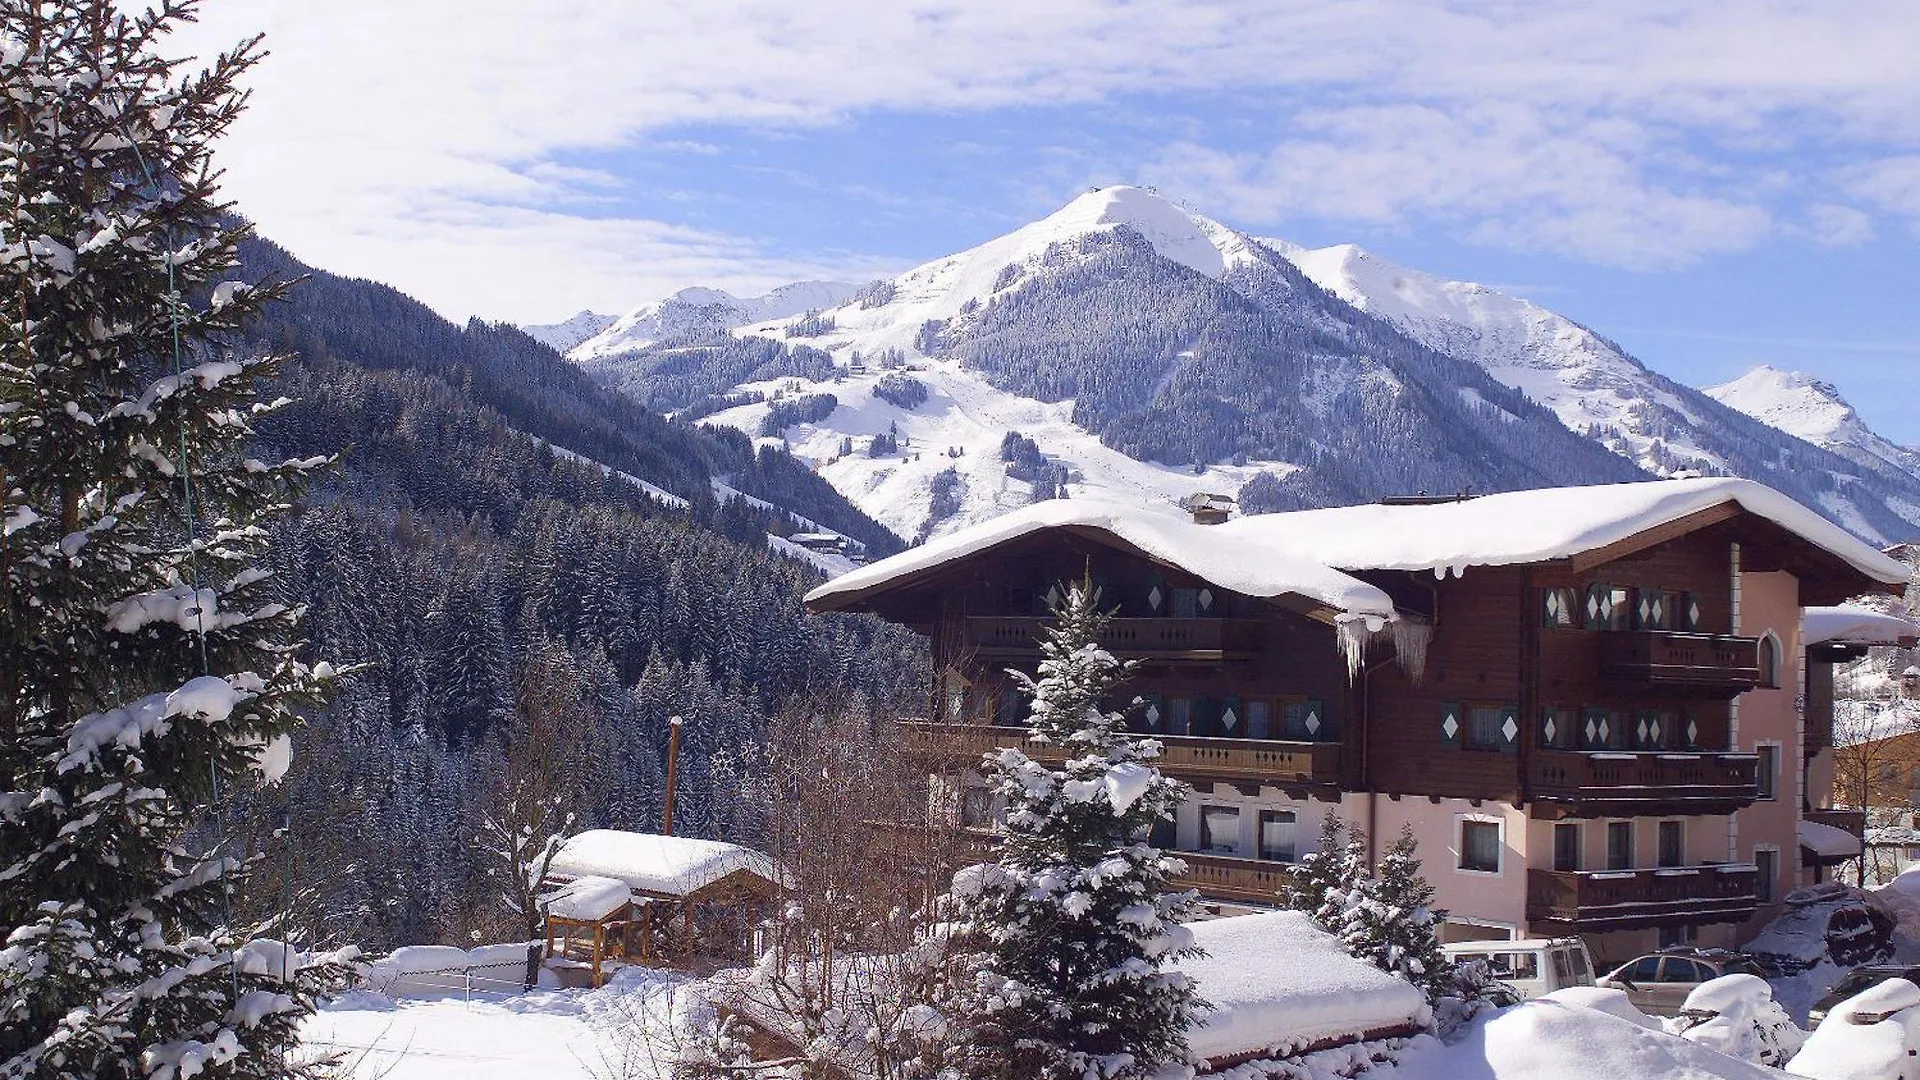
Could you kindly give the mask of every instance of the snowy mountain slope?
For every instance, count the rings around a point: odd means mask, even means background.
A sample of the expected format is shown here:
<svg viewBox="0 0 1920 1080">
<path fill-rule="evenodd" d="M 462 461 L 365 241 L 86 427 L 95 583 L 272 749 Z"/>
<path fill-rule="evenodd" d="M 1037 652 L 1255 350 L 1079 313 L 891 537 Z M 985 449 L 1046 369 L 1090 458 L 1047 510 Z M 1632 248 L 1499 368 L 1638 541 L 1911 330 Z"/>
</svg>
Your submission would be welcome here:
<svg viewBox="0 0 1920 1080">
<path fill-rule="evenodd" d="M 1582 325 L 1524 299 L 1473 283 L 1449 280 L 1396 265 L 1350 244 L 1309 250 L 1282 240 L 1262 239 L 1334 296 L 1386 320 L 1432 348 L 1475 361 L 1497 379 L 1552 410 L 1569 429 L 1587 435 L 1657 475 L 1689 470 L 1759 479 L 1824 512 L 1869 539 L 1887 541 L 1920 533 L 1920 487 L 1913 454 L 1874 436 L 1830 390 L 1755 375 L 1725 388 L 1727 394 L 1697 391 L 1661 375 Z M 1798 427 L 1773 419 L 1792 412 Z M 1776 405 L 1773 417 L 1747 415 Z"/>
<path fill-rule="evenodd" d="M 592 333 L 561 350 L 576 360 L 594 360 L 644 348 L 662 341 L 731 329 L 745 324 L 783 318 L 833 306 L 853 295 L 861 287 L 844 282 L 806 281 L 782 286 L 763 296 L 741 298 L 721 290 L 698 287 L 687 288 L 661 300 L 642 305 L 614 319 L 608 319 Z M 581 319 L 577 317 L 554 327 L 529 327 L 527 331 L 535 336 Z"/>
<path fill-rule="evenodd" d="M 1727 383 L 1705 388 L 1704 393 L 1726 405 L 1786 433 L 1871 467 L 1883 464 L 1920 476 L 1920 452 L 1892 442 L 1870 429 L 1832 384 L 1804 373 L 1760 366 Z"/>
<path fill-rule="evenodd" d="M 540 325 L 529 325 L 521 327 L 530 337 L 563 354 L 605 330 L 617 320 L 616 316 L 597 314 L 589 310 L 583 310 L 559 323 Z"/>
<path fill-rule="evenodd" d="M 1629 479 L 1640 472 L 1569 432 L 1470 363 L 1433 351 L 1323 293 L 1283 258 L 1247 237 L 1140 188 L 1092 190 L 1049 216 L 966 251 L 924 264 L 824 312 L 737 327 L 741 340 L 768 339 L 837 361 L 839 371 L 759 380 L 732 388 L 747 397 L 833 393 L 838 405 L 828 416 L 783 430 L 792 447 L 865 511 L 908 535 L 945 531 L 1027 502 L 1034 484 L 1010 473 L 999 446 L 1010 431 L 1031 437 L 1049 466 L 1067 474 L 1069 494 L 1098 491 L 1166 503 L 1198 489 L 1234 492 L 1258 476 L 1266 504 L 1296 506 L 1400 492 Z M 872 395 L 881 364 L 903 364 L 929 389 L 926 403 L 905 409 Z M 774 405 L 756 401 L 714 413 L 709 419 L 756 434 Z M 868 457 L 871 439 L 893 428 L 905 440 L 900 454 Z M 695 359 L 687 349 L 668 364 L 635 356 L 632 362 L 679 370 Z"/>
</svg>

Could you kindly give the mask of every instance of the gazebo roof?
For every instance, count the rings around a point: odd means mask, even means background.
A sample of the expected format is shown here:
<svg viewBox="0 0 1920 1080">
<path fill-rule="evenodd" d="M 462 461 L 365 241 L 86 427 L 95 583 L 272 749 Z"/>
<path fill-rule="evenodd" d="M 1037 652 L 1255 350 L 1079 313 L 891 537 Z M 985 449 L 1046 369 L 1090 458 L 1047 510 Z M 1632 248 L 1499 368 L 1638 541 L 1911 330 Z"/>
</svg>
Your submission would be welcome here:
<svg viewBox="0 0 1920 1080">
<path fill-rule="evenodd" d="M 718 841 L 615 830 L 590 830 L 569 838 L 549 864 L 550 874 L 578 878 L 597 877 L 618 880 L 634 891 L 659 896 L 684 898 L 742 871 L 775 884 L 783 883 L 786 874 L 769 856 L 742 846 Z"/>
</svg>

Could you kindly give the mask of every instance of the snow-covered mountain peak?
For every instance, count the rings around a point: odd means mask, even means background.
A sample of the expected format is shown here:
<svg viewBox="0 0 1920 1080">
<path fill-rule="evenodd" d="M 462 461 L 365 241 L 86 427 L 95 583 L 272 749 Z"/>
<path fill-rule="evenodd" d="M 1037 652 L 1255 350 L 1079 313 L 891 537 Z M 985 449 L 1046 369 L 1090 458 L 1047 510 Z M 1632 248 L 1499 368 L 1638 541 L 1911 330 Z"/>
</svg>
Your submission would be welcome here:
<svg viewBox="0 0 1920 1080">
<path fill-rule="evenodd" d="M 1830 445 L 1840 437 L 1864 428 L 1852 406 L 1843 399 L 1835 385 L 1807 374 L 1762 365 L 1729 382 L 1706 388 L 1704 392 L 1729 406 L 1774 427 L 1818 445 Z"/>
<path fill-rule="evenodd" d="M 602 332 L 616 321 L 617 316 L 597 314 L 589 310 L 583 310 L 557 324 L 529 325 L 521 327 L 528 335 L 555 350 L 564 354 L 586 340 Z"/>
<path fill-rule="evenodd" d="M 833 306 L 853 295 L 860 287 L 848 282 L 804 281 L 781 286 L 762 296 L 740 297 L 720 289 L 697 286 L 685 288 L 663 299 L 644 304 L 608 321 L 595 333 L 574 343 L 566 352 L 575 360 L 598 359 L 643 348 L 673 337 L 730 330 L 746 324 L 784 318 Z M 535 337 L 549 328 L 527 328 Z"/>
</svg>

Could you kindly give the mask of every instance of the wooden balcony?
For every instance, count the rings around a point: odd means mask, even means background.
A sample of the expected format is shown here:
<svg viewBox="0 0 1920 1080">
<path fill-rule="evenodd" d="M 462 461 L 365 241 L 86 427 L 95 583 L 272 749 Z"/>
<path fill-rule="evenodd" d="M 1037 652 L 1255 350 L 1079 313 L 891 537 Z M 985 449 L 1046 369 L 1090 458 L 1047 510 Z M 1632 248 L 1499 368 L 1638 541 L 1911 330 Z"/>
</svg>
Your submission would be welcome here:
<svg viewBox="0 0 1920 1080">
<path fill-rule="evenodd" d="M 1726 814 L 1752 804 L 1757 798 L 1757 756 L 1750 754 L 1675 752 L 1586 752 L 1546 750 L 1534 753 L 1529 763 L 1528 791 L 1535 817 L 1594 817 L 1609 816 Z"/>
<path fill-rule="evenodd" d="M 1753 916 L 1759 906 L 1757 868 L 1744 864 L 1711 865 L 1615 871 L 1562 872 L 1534 869 L 1528 875 L 1527 919 L 1537 930 L 1544 925 L 1558 932 L 1588 933 L 1662 926 L 1738 922 Z"/>
<path fill-rule="evenodd" d="M 1307 785 L 1331 787 L 1338 785 L 1341 748 L 1338 743 L 1324 743 L 1167 735 L 1151 735 L 1163 745 L 1157 764 L 1172 776 L 1223 782 L 1261 783 L 1273 786 Z M 1026 728 L 905 721 L 901 723 L 908 750 L 952 764 L 977 762 L 981 755 L 997 748 L 1018 747 L 1036 761 L 1056 763 L 1064 759 L 1061 746 L 1036 743 L 1027 738 Z"/>
<path fill-rule="evenodd" d="M 1120 658 L 1212 662 L 1252 658 L 1258 653 L 1262 622 L 1254 619 L 1193 618 L 1111 618 L 1100 636 L 1100 643 Z M 1051 618 L 1006 616 L 974 616 L 966 619 L 967 642 L 979 656 L 1018 657 L 1036 654 L 1044 631 L 1055 623 Z"/>
<path fill-rule="evenodd" d="M 1606 632 L 1599 635 L 1599 663 L 1604 677 L 1648 689 L 1683 696 L 1730 698 L 1755 687 L 1759 681 L 1759 639 L 1724 635 L 1655 630 Z"/>
<path fill-rule="evenodd" d="M 1176 885 L 1197 890 L 1204 898 L 1270 907 L 1279 904 L 1279 893 L 1290 882 L 1292 874 L 1291 864 L 1219 854 L 1187 852 L 1167 852 L 1187 863 L 1187 871 L 1175 879 Z"/>
<path fill-rule="evenodd" d="M 1808 821 L 1825 825 L 1845 831 L 1857 839 L 1864 839 L 1866 824 L 1866 811 L 1854 809 L 1811 809 L 1804 811 L 1802 816 Z"/>
</svg>

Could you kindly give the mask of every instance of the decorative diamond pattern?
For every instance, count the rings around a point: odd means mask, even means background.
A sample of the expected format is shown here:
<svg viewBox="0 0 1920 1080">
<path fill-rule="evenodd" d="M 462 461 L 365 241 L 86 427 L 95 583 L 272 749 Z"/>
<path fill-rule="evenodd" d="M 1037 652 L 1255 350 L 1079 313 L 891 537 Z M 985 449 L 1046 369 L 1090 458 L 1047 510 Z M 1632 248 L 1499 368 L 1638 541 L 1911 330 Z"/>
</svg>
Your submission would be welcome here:
<svg viewBox="0 0 1920 1080">
<path fill-rule="evenodd" d="M 1587 603 L 1587 613 L 1589 621 L 1599 622 L 1601 614 L 1601 600 L 1597 594 L 1590 594 Z"/>
<path fill-rule="evenodd" d="M 1157 584 L 1151 588 L 1147 598 L 1151 609 L 1156 612 L 1161 609 L 1164 599 L 1164 595 Z"/>
<path fill-rule="evenodd" d="M 1595 721 L 1591 718 L 1588 718 L 1585 723 L 1584 732 L 1586 742 L 1590 745 L 1596 744 L 1599 740 L 1598 728 Z"/>
<path fill-rule="evenodd" d="M 1656 719 L 1649 723 L 1649 744 L 1658 745 L 1662 738 L 1662 729 L 1659 721 Z"/>
<path fill-rule="evenodd" d="M 1688 617 L 1688 630 L 1696 629 L 1700 623 L 1701 615 L 1699 606 L 1697 602 L 1690 599 L 1687 611 Z"/>
<path fill-rule="evenodd" d="M 1057 608 L 1061 602 L 1062 594 L 1058 582 L 1054 582 L 1050 587 L 1045 597 L 1045 599 L 1050 608 Z"/>
<path fill-rule="evenodd" d="M 1513 743 L 1517 738 L 1519 727 L 1514 717 L 1510 715 L 1506 718 L 1501 730 L 1505 738 L 1508 743 Z"/>
<path fill-rule="evenodd" d="M 1157 703 L 1150 702 L 1145 711 L 1145 718 L 1148 725 L 1156 728 L 1160 725 L 1161 717 L 1161 713 Z"/>
<path fill-rule="evenodd" d="M 1604 743 L 1610 740 L 1610 721 L 1604 718 L 1599 721 L 1598 734 L 1599 741 Z"/>
<path fill-rule="evenodd" d="M 1547 591 L 1546 598 L 1546 609 L 1550 622 L 1559 623 L 1563 612 L 1563 602 L 1561 593 L 1557 588 Z"/>
<path fill-rule="evenodd" d="M 1649 724 L 1644 718 L 1638 722 L 1636 730 L 1638 740 L 1643 744 L 1649 742 Z"/>
<path fill-rule="evenodd" d="M 1236 725 L 1239 719 L 1233 707 L 1230 705 L 1223 708 L 1220 719 L 1223 727 L 1227 730 L 1231 731 Z"/>
<path fill-rule="evenodd" d="M 1449 712 L 1445 717 L 1441 726 L 1445 737 L 1450 741 L 1456 738 L 1460 729 L 1460 725 L 1455 716 Z"/>
<path fill-rule="evenodd" d="M 1310 735 L 1317 735 L 1321 726 L 1321 722 L 1316 710 L 1309 709 L 1304 722 L 1304 726 Z M 1448 738 L 1453 738 L 1450 731 Z M 1447 720 L 1452 721 L 1451 716 Z"/>
<path fill-rule="evenodd" d="M 1689 745 L 1697 744 L 1698 738 L 1698 723 L 1690 719 L 1687 724 L 1686 731 L 1687 738 Z"/>
<path fill-rule="evenodd" d="M 1557 728 L 1554 716 L 1550 715 L 1546 717 L 1543 728 L 1544 741 L 1550 744 L 1554 742 L 1557 732 Z"/>
<path fill-rule="evenodd" d="M 1197 597 L 1199 606 L 1202 611 L 1210 611 L 1213 604 L 1213 595 L 1209 589 L 1202 588 Z"/>
</svg>

